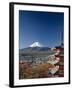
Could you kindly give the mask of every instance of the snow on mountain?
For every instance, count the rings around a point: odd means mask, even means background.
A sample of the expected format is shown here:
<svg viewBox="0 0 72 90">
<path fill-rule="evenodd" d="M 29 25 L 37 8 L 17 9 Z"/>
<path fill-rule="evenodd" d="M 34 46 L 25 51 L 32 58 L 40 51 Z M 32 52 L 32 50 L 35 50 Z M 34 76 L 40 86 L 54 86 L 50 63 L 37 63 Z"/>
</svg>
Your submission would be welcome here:
<svg viewBox="0 0 72 90">
<path fill-rule="evenodd" d="M 19 53 L 20 51 L 20 54 L 25 53 L 30 53 L 33 52 L 31 53 L 35 52 L 34 53 L 38 52 L 36 53 L 41 52 L 46 52 L 51 53 L 51 51 L 52 53 L 51 48 L 47 47 L 45 47 L 41 44 L 38 42 L 34 42 L 33 44 L 29 45 L 29 47 L 24 48 L 20 49 Z"/>
<path fill-rule="evenodd" d="M 42 47 L 42 46 L 39 42 L 35 42 L 28 47 Z"/>
</svg>

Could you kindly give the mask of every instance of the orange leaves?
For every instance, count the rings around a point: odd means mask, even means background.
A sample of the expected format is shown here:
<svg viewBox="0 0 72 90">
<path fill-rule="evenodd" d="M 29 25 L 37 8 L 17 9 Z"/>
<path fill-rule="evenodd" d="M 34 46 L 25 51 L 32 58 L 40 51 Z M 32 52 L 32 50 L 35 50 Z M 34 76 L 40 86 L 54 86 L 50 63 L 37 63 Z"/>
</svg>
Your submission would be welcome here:
<svg viewBox="0 0 72 90">
<path fill-rule="evenodd" d="M 28 78 L 41 78 L 49 76 L 48 75 L 49 68 L 53 68 L 54 66 L 55 65 L 47 64 L 41 64 L 37 65 L 34 69 L 33 65 L 31 68 L 30 66 L 25 68 L 26 64 L 25 66 L 20 68 L 20 72 L 22 77 L 27 79 Z"/>
</svg>

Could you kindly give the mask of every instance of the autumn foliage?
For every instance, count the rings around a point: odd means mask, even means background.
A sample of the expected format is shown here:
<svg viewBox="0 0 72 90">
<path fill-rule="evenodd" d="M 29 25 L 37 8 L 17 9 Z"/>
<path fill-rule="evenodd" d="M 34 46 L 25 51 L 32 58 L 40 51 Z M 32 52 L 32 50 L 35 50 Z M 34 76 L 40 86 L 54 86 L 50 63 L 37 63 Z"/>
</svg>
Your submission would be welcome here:
<svg viewBox="0 0 72 90">
<path fill-rule="evenodd" d="M 27 78 L 25 79 L 30 78 L 43 78 L 48 77 L 49 68 L 53 68 L 54 66 L 55 65 L 47 64 L 41 64 L 34 67 L 30 66 L 30 64 L 28 63 L 23 63 L 22 64 L 21 63 L 19 68 L 20 72 L 19 71 L 20 76 L 19 74 L 20 78 L 19 76 L 20 79 Z"/>
</svg>

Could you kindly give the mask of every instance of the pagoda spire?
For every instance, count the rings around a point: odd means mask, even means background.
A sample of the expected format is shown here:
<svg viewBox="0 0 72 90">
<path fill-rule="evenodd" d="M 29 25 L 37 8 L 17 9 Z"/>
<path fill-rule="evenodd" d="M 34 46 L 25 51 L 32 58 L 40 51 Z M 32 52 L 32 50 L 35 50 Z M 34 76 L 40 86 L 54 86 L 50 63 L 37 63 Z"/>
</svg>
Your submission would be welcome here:
<svg viewBox="0 0 72 90">
<path fill-rule="evenodd" d="M 60 32 L 60 44 L 62 47 L 63 43 L 63 32 Z"/>
</svg>

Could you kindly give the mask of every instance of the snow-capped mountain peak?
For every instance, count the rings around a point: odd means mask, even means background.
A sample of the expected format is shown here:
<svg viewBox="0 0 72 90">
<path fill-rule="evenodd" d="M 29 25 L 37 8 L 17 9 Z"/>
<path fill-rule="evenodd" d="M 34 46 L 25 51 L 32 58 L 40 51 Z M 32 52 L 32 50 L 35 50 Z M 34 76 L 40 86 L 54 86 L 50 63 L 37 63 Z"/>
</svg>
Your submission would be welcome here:
<svg viewBox="0 0 72 90">
<path fill-rule="evenodd" d="M 38 42 L 34 42 L 34 43 L 29 46 L 31 47 L 42 47 L 42 45 Z"/>
</svg>

